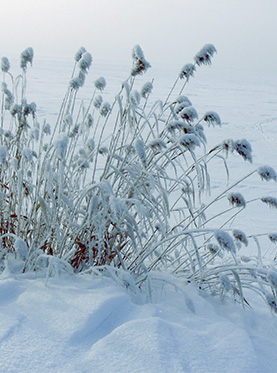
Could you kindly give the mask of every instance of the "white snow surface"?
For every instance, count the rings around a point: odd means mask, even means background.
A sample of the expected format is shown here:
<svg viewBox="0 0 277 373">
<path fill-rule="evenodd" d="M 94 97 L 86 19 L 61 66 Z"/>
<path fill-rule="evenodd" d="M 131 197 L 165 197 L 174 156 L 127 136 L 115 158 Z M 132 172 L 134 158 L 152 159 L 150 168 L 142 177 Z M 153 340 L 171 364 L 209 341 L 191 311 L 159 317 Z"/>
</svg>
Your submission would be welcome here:
<svg viewBox="0 0 277 373">
<path fill-rule="evenodd" d="M 277 319 L 256 295 L 248 295 L 252 308 L 245 308 L 227 301 L 223 302 L 204 293 L 192 284 L 185 286 L 180 279 L 179 285 L 181 292 L 168 285 L 157 284 L 151 303 L 141 294 L 132 294 L 108 278 L 89 275 L 63 275 L 59 278 L 50 278 L 47 283 L 44 278 L 31 274 L 16 275 L 4 273 L 0 278 L 0 373 L 44 373 L 111 372 L 175 373 L 182 372 L 201 373 L 231 372 L 238 373 L 277 373 Z M 213 109 L 221 116 L 223 127 L 210 128 L 207 135 L 215 144 L 227 138 L 241 139 L 247 137 L 253 148 L 253 168 L 267 164 L 277 169 L 276 145 L 277 139 L 277 73 L 259 72 L 218 71 L 204 67 L 197 72 L 185 92 L 200 114 Z M 63 61 L 36 63 L 30 73 L 29 101 L 36 101 L 41 118 L 46 117 L 49 122 L 53 122 L 71 73 L 70 62 L 67 66 Z M 113 98 L 129 71 L 122 72 L 116 65 L 106 66 L 102 64 L 91 71 L 91 82 L 103 75 L 107 81 L 107 95 Z M 265 206 L 264 205 L 244 222 L 250 231 L 263 227 L 272 232 L 276 231 L 277 213 Z M 168 71 L 168 67 L 159 67 L 153 93 L 163 100 L 179 71 Z M 257 182 L 255 178 L 250 184 L 243 184 L 239 189 L 248 199 L 263 186 L 263 195 L 277 196 L 276 183 Z M 246 173 L 246 163 L 237 157 L 230 159 L 231 169 L 235 170 L 235 180 Z M 215 181 L 214 188 L 219 188 L 225 180 L 225 175 L 220 175 L 214 170 L 210 170 Z M 273 256 L 277 247 L 270 242 L 262 256 Z M 152 76 L 150 72 L 144 81 L 151 80 Z M 163 97 L 159 96 L 160 86 L 163 90 Z M 240 228 L 239 224 L 233 228 Z"/>
<path fill-rule="evenodd" d="M 19 372 L 162 372 L 220 372 L 265 373 L 276 372 L 277 362 L 277 342 L 276 338 L 277 318 L 272 316 L 268 311 L 255 304 L 255 310 L 243 310 L 241 306 L 221 302 L 206 296 L 193 285 L 182 287 L 186 295 L 169 287 L 156 292 L 152 302 L 146 302 L 139 296 L 132 296 L 110 279 L 85 276 L 50 279 L 46 284 L 44 279 L 26 275 L 19 275 L 0 279 L 0 371 L 8 373 Z M 194 308 L 184 297 L 193 301 Z"/>
</svg>

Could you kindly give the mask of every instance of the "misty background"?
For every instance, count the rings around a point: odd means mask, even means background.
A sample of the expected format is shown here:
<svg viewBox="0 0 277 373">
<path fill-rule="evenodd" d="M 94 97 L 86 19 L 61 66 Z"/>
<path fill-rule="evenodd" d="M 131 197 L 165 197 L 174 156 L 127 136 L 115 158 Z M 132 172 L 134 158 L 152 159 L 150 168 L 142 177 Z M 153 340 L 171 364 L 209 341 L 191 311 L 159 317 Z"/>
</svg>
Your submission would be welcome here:
<svg viewBox="0 0 277 373">
<path fill-rule="evenodd" d="M 256 69 L 277 71 L 277 20 L 277 0 L 108 0 L 11 0 L 1 2 L 1 29 L 0 56 L 18 56 L 26 47 L 33 46 L 35 57 L 64 58 L 72 58 L 79 47 L 84 46 L 92 55 L 95 61 L 119 61 L 130 63 L 132 47 L 137 43 L 141 46 L 147 59 L 153 64 L 161 62 L 170 65 L 181 65 L 191 61 L 196 53 L 207 43 L 213 43 L 219 52 L 213 62 L 214 67 Z"/>
</svg>

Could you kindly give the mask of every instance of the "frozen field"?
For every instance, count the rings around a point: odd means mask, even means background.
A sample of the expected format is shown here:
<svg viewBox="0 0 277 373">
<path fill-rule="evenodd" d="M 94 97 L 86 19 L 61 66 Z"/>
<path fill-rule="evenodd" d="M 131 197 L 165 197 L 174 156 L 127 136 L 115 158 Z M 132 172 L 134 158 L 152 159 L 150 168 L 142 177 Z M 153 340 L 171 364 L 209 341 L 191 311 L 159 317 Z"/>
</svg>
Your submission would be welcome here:
<svg viewBox="0 0 277 373">
<path fill-rule="evenodd" d="M 109 279 L 86 275 L 73 277 L 51 278 L 46 285 L 45 280 L 29 274 L 15 275 L 6 272 L 0 278 L 0 373 L 38 373 L 87 373 L 91 372 L 124 373 L 140 372 L 147 373 L 217 373 L 275 373 L 277 369 L 277 319 L 264 304 L 252 295 L 251 302 L 252 309 L 244 309 L 240 306 L 226 302 L 222 304 L 217 300 L 207 296 L 192 285 L 184 288 L 181 279 L 179 285 L 183 292 L 176 291 L 171 287 L 158 288 L 154 291 L 152 304 L 145 302 L 142 294 L 129 294 Z M 223 123 L 222 127 L 207 129 L 208 147 L 212 147 L 227 138 L 241 139 L 245 138 L 251 143 L 253 150 L 253 164 L 246 162 L 236 155 L 230 157 L 230 183 L 234 182 L 248 172 L 264 164 L 277 168 L 277 72 L 227 70 L 217 67 L 216 63 L 211 68 L 201 67 L 184 91 L 200 114 L 210 110 L 218 112 Z M 28 81 L 29 101 L 37 102 L 39 119 L 54 123 L 67 83 L 70 79 L 73 61 L 34 60 L 34 66 L 29 73 Z M 94 62 L 85 87 L 79 95 L 88 101 L 93 81 L 100 76 L 106 77 L 107 85 L 104 95 L 106 99 L 111 101 L 120 89 L 122 81 L 128 77 L 129 70 L 118 64 Z M 232 222 L 239 229 L 241 222 L 248 234 L 257 234 L 277 232 L 277 211 L 263 205 Z M 154 77 L 154 98 L 164 100 L 182 65 L 166 66 L 152 62 L 153 67 L 146 76 L 139 79 L 141 83 Z M 256 176 L 238 188 L 250 201 L 258 195 L 277 197 L 277 184 L 261 182 Z M 226 176 L 215 167 L 210 170 L 212 181 L 212 196 L 207 196 L 207 202 L 226 182 Z M 275 245 L 267 239 L 262 241 L 262 257 L 273 259 L 277 252 Z M 248 255 L 256 255 L 251 246 L 244 251 Z"/>
</svg>

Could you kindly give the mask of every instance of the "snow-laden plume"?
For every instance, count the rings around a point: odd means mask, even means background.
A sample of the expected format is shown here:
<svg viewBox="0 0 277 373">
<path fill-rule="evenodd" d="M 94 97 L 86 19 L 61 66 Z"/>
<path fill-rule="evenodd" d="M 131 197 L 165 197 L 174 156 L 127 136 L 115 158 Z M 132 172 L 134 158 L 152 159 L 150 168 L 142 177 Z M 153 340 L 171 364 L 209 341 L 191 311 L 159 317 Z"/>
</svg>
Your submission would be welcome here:
<svg viewBox="0 0 277 373">
<path fill-rule="evenodd" d="M 204 116 L 204 121 L 206 121 L 210 126 L 210 124 L 215 125 L 221 125 L 221 120 L 219 116 L 216 112 L 210 111 L 208 112 L 206 112 Z"/>
<path fill-rule="evenodd" d="M 183 78 L 189 79 L 189 78 L 194 76 L 194 72 L 196 71 L 195 65 L 191 63 L 187 63 L 189 64 L 184 65 L 179 75 L 180 79 L 185 79 Z"/>
<path fill-rule="evenodd" d="M 189 150 L 194 150 L 195 148 L 200 146 L 200 142 L 198 138 L 193 134 L 185 134 L 179 139 L 179 143 L 183 146 Z"/>
<path fill-rule="evenodd" d="M 135 145 L 136 151 L 144 167 L 147 167 L 147 159 L 146 155 L 144 142 L 140 139 L 137 139 Z"/>
<path fill-rule="evenodd" d="M 246 202 L 245 199 L 241 193 L 237 192 L 230 192 L 227 197 L 231 205 L 235 206 L 236 207 L 244 207 L 246 206 Z"/>
<path fill-rule="evenodd" d="M 141 97 L 146 98 L 147 98 L 148 95 L 151 94 L 153 88 L 153 84 L 151 82 L 147 82 L 142 86 L 141 91 Z"/>
<path fill-rule="evenodd" d="M 215 237 L 219 245 L 222 249 L 232 253 L 235 254 L 236 252 L 236 248 L 234 242 L 232 238 L 226 231 L 222 230 L 216 230 L 214 234 Z"/>
<path fill-rule="evenodd" d="M 156 151 L 161 151 L 167 148 L 166 143 L 161 139 L 156 139 L 152 140 L 149 144 L 149 147 Z"/>
<path fill-rule="evenodd" d="M 241 139 L 243 140 L 238 140 L 234 142 L 234 149 L 237 153 L 243 157 L 243 159 L 249 161 L 251 164 L 252 162 L 252 149 L 251 144 L 245 139 Z"/>
<path fill-rule="evenodd" d="M 74 89 L 72 90 L 77 90 L 83 86 L 83 80 L 79 77 L 74 77 L 76 78 L 72 78 L 69 83 L 70 88 Z"/>
<path fill-rule="evenodd" d="M 87 74 L 90 67 L 92 63 L 92 57 L 90 53 L 88 52 L 84 52 L 82 55 L 81 59 L 79 60 L 78 65 L 82 73 Z"/>
<path fill-rule="evenodd" d="M 133 105 L 134 104 L 136 106 L 138 106 L 140 103 L 140 97 L 141 99 L 140 93 L 136 90 L 134 90 L 131 95 L 130 98 L 130 99 Z"/>
<path fill-rule="evenodd" d="M 69 139 L 67 135 L 63 134 L 62 133 L 59 137 L 59 139 L 55 141 L 55 147 L 57 154 L 57 155 L 60 160 L 64 160 L 65 158 L 66 153 L 68 144 L 69 143 Z"/>
<path fill-rule="evenodd" d="M 235 228 L 232 232 L 234 237 L 235 237 L 236 241 L 241 242 L 246 246 L 248 246 L 248 240 L 246 235 L 243 231 L 236 229 Z"/>
<path fill-rule="evenodd" d="M 179 114 L 181 118 L 182 118 L 188 122 L 190 123 L 194 121 L 194 120 L 198 118 L 198 116 L 197 112 L 195 108 L 191 106 L 190 106 L 183 108 Z"/>
<path fill-rule="evenodd" d="M 185 96 L 178 96 L 176 100 L 176 102 L 175 109 L 174 109 L 176 114 L 180 114 L 184 108 L 192 107 L 191 101 Z"/>
<path fill-rule="evenodd" d="M 104 77 L 100 77 L 96 80 L 95 80 L 94 84 L 96 89 L 100 90 L 102 92 L 106 86 L 106 81 Z"/>
<path fill-rule="evenodd" d="M 268 166 L 261 166 L 257 171 L 262 180 L 268 181 L 273 180 L 273 181 L 277 181 L 277 176 L 276 172 L 272 167 Z"/>
<path fill-rule="evenodd" d="M 82 57 L 82 56 L 86 51 L 87 50 L 83 47 L 80 47 L 76 53 L 75 56 L 75 61 L 78 62 L 79 62 Z"/>
<path fill-rule="evenodd" d="M 111 105 L 107 102 L 103 102 L 103 104 L 101 106 L 100 111 L 100 115 L 106 117 L 110 111 L 111 109 Z"/>
<path fill-rule="evenodd" d="M 102 96 L 100 95 L 99 95 L 95 97 L 93 104 L 95 107 L 96 108 L 100 108 L 102 104 L 103 100 Z"/>
<path fill-rule="evenodd" d="M 270 207 L 277 209 L 277 198 L 270 196 L 266 196 L 261 198 L 261 201 L 265 203 Z"/>
<path fill-rule="evenodd" d="M 148 70 L 151 66 L 149 62 L 145 59 L 144 54 L 140 46 L 138 45 L 136 45 L 133 49 L 132 53 L 133 61 L 133 67 L 131 71 L 131 75 L 134 76 L 141 74 L 142 74 Z"/>
<path fill-rule="evenodd" d="M 207 44 L 197 53 L 194 59 L 197 65 L 210 65 L 211 63 L 211 59 L 216 52 L 217 52 L 216 49 L 213 44 Z"/>
<path fill-rule="evenodd" d="M 86 124 L 88 128 L 91 128 L 93 126 L 94 120 L 93 116 L 90 114 L 89 113 L 86 120 Z"/>
<path fill-rule="evenodd" d="M 10 63 L 7 57 L 2 57 L 1 60 L 1 70 L 6 73 L 7 72 L 9 71 L 10 67 Z"/>
<path fill-rule="evenodd" d="M 30 65 L 32 65 L 34 54 L 34 52 L 32 48 L 30 47 L 26 49 L 21 53 L 21 56 L 20 67 L 25 70 L 27 68 L 27 64 L 30 63 Z"/>
</svg>

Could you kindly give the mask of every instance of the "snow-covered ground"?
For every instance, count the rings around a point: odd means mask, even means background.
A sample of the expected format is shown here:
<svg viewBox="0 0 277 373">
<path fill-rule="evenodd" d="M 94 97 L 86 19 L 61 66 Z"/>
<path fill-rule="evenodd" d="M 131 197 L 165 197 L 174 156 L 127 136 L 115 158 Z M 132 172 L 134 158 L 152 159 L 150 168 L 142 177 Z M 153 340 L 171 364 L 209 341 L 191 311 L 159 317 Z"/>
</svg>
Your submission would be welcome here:
<svg viewBox="0 0 277 373">
<path fill-rule="evenodd" d="M 185 287 L 180 280 L 180 292 L 169 286 L 162 287 L 158 284 L 151 303 L 145 301 L 143 294 L 130 294 L 110 279 L 90 275 L 76 276 L 64 275 L 60 278 L 50 278 L 48 282 L 31 274 L 15 275 L 5 272 L 0 278 L 0 372 L 40 372 L 85 372 L 172 372 L 213 373 L 217 372 L 268 373 L 277 371 L 277 319 L 257 297 L 250 296 L 252 309 L 244 309 L 240 306 L 208 297 L 192 285 Z M 220 128 L 208 129 L 209 145 L 214 145 L 226 138 L 247 138 L 252 144 L 254 156 L 252 166 L 235 156 L 230 159 L 230 166 L 236 180 L 248 171 L 266 163 L 277 170 L 277 72 L 222 70 L 215 67 L 201 68 L 184 92 L 189 97 L 200 114 L 210 110 L 218 111 L 224 125 Z M 71 63 L 62 61 L 36 61 L 29 75 L 29 100 L 37 103 L 41 122 L 45 116 L 49 122 L 53 122 L 71 73 Z M 103 74 L 107 81 L 107 96 L 110 100 L 119 91 L 121 82 L 127 78 L 128 72 L 115 64 L 96 64 L 91 70 L 84 97 L 89 98 L 88 93 L 93 81 Z M 276 232 L 277 212 L 261 206 L 244 220 L 244 225 L 251 233 Z M 149 81 L 154 74 L 154 95 L 163 100 L 180 70 L 161 65 L 148 74 Z M 256 192 L 277 197 L 276 183 L 263 183 L 254 178 L 241 186 L 248 199 L 254 198 Z M 227 181 L 224 175 L 211 169 L 215 190 Z M 263 255 L 274 257 L 277 247 L 268 241 L 267 246 L 263 246 Z"/>
<path fill-rule="evenodd" d="M 277 365 L 277 345 L 276 336 L 277 320 L 266 309 L 256 305 L 255 310 L 245 310 L 232 304 L 222 304 L 201 294 L 194 286 L 184 287 L 185 295 L 170 288 L 157 292 L 152 303 L 144 303 L 140 297 L 131 296 L 109 279 L 86 277 L 52 279 L 45 285 L 45 280 L 28 276 L 1 278 L 0 285 L 1 312 L 0 323 L 0 371 L 4 373 L 24 372 L 82 372 L 86 373 L 93 372 L 161 372 L 168 373 L 187 372 L 220 373 L 224 372 L 245 373 L 275 373 Z"/>
</svg>

